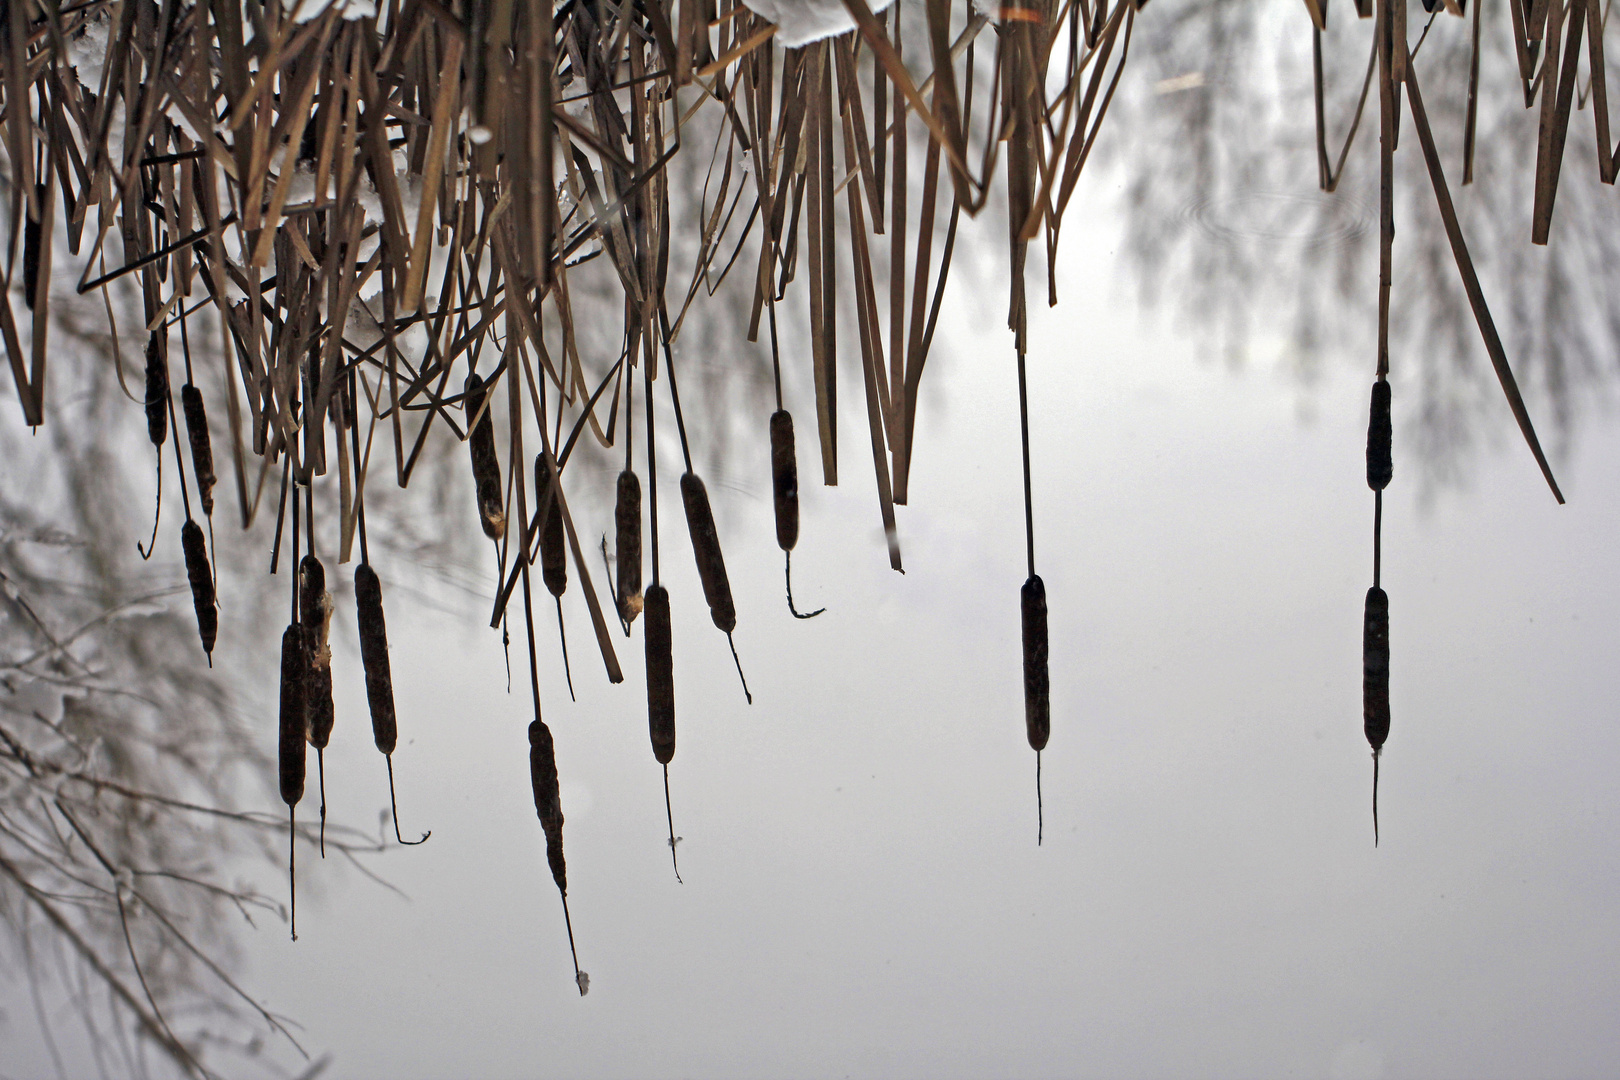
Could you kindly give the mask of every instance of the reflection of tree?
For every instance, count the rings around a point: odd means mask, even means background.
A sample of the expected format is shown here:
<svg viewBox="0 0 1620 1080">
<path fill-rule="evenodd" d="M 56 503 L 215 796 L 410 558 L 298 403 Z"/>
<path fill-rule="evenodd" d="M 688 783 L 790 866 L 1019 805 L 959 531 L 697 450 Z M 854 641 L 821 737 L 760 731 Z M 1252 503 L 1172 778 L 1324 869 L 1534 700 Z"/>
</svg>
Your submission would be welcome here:
<svg viewBox="0 0 1620 1080">
<path fill-rule="evenodd" d="M 106 355 L 86 342 L 82 398 L 58 398 L 48 431 L 58 434 L 39 474 L 23 469 L 47 457 L 13 433 L 3 440 L 9 483 L 0 503 L 0 883 L 0 949 L 8 972 L 31 983 L 42 1030 L 54 1056 L 59 1048 L 47 1001 L 70 1000 L 82 1039 L 106 1076 L 145 1073 L 153 1047 L 178 1072 L 204 1076 L 226 1058 L 285 1057 L 289 1033 L 233 981 L 232 916 L 284 918 L 283 904 L 237 879 L 245 859 L 282 860 L 286 818 L 237 809 L 260 804 L 267 765 L 241 718 L 231 674 L 206 671 L 178 560 L 174 507 L 166 507 L 157 558 L 172 563 L 157 575 L 133 561 L 131 494 L 150 482 L 149 458 L 123 453 L 130 430 L 112 419 L 125 405 Z M 238 662 L 263 596 L 241 589 L 224 609 Z M 328 829 L 327 843 L 349 856 L 374 845 L 352 831 Z M 58 1062 L 65 1076 L 89 1064 Z"/>
<path fill-rule="evenodd" d="M 1375 84 L 1336 194 L 1317 192 L 1309 17 L 1298 4 L 1253 5 L 1201 0 L 1156 10 L 1152 30 L 1137 37 L 1131 88 L 1115 131 L 1137 133 L 1113 144 L 1128 173 L 1126 256 L 1150 299 L 1167 301 L 1193 323 L 1215 328 L 1236 356 L 1259 334 L 1286 334 L 1306 380 L 1330 356 L 1344 350 L 1373 372 L 1378 267 L 1378 104 Z M 1524 109 L 1505 4 L 1486 1 L 1482 14 L 1479 124 L 1473 184 L 1462 187 L 1462 146 L 1470 47 L 1469 20 L 1438 16 L 1416 56 L 1426 105 L 1484 288 L 1531 411 L 1554 448 L 1568 445 L 1583 413 L 1608 388 L 1620 339 L 1620 309 L 1609 301 L 1620 286 L 1620 216 L 1611 188 L 1600 186 L 1589 111 L 1573 114 L 1549 246 L 1530 245 L 1530 219 L 1539 109 Z M 1392 314 L 1392 377 L 1419 410 L 1406 444 L 1432 479 L 1454 478 L 1483 431 L 1505 431 L 1502 401 L 1461 287 L 1409 116 L 1404 116 L 1396 179 L 1395 299 Z M 1335 157 L 1351 121 L 1366 69 L 1374 24 L 1335 4 L 1323 40 L 1329 154 Z M 1414 4 L 1410 39 L 1415 47 L 1425 24 Z"/>
</svg>

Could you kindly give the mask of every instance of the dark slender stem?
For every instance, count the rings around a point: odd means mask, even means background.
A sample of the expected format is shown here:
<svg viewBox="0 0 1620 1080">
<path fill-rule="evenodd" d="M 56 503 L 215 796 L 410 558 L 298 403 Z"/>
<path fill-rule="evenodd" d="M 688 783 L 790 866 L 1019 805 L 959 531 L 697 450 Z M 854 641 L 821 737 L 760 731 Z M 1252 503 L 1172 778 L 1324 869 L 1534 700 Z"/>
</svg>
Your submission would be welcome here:
<svg viewBox="0 0 1620 1080">
<path fill-rule="evenodd" d="M 1373 753 L 1374 767 L 1374 778 L 1372 804 L 1373 821 L 1375 832 L 1375 849 L 1378 845 L 1379 841 L 1378 806 L 1378 795 L 1379 767 L 1381 755 L 1381 750 L 1375 749 Z"/>
<path fill-rule="evenodd" d="M 416 841 L 404 841 L 400 833 L 398 822 L 397 807 L 391 758 L 391 754 L 385 756 L 389 779 L 391 810 L 397 841 L 402 845 L 413 846 L 423 843 L 431 836 L 431 831 L 425 831 L 420 839 Z"/>
<path fill-rule="evenodd" d="M 743 671 L 740 664 L 740 660 L 736 651 L 732 633 L 727 633 L 728 640 L 734 660 L 745 694 L 748 703 L 752 705 L 752 697 L 749 691 Z"/>
<path fill-rule="evenodd" d="M 1035 577 L 1035 566 L 1029 439 L 1025 353 L 1020 349 L 1017 354 L 1024 496 L 1028 571 L 1030 577 Z"/>
<path fill-rule="evenodd" d="M 569 690 L 571 701 L 577 701 L 572 684 L 571 676 L 560 596 L 555 596 L 561 649 L 565 667 L 565 676 Z"/>
<path fill-rule="evenodd" d="M 151 540 L 144 551 L 137 540 L 137 550 L 143 560 L 148 560 L 154 552 L 161 511 L 162 473 L 161 461 L 162 453 L 162 448 L 160 444 L 157 448 L 157 464 L 156 468 L 157 482 L 157 493 L 155 505 L 154 521 Z"/>
<path fill-rule="evenodd" d="M 273 576 L 277 573 L 285 520 L 287 497 L 290 475 L 290 456 L 284 459 L 284 468 L 279 501 L 275 537 L 273 544 L 270 572 Z"/>
<path fill-rule="evenodd" d="M 646 381 L 645 406 L 647 420 L 648 498 L 649 525 L 650 529 L 651 585 L 660 585 L 660 563 L 659 546 L 655 427 L 652 386 L 654 361 L 649 348 L 649 356 L 644 359 L 644 369 Z"/>
<path fill-rule="evenodd" d="M 296 886 L 295 863 L 295 843 L 296 839 L 295 822 L 295 807 L 289 803 L 289 874 L 290 896 L 290 920 L 291 940 L 296 942 Z"/>
<path fill-rule="evenodd" d="M 1375 495 L 1375 512 L 1373 546 L 1373 583 L 1374 587 L 1381 587 L 1381 524 L 1383 499 L 1381 490 L 1376 490 Z"/>
<path fill-rule="evenodd" d="M 784 409 L 783 401 L 779 354 L 777 324 L 775 312 L 775 295 L 769 295 L 768 302 L 769 324 L 773 373 L 777 411 Z"/>
<path fill-rule="evenodd" d="M 319 813 L 320 817 L 320 858 L 325 859 L 324 846 L 324 833 L 327 814 L 327 810 L 324 789 L 324 748 L 317 747 L 320 805 Z"/>
<path fill-rule="evenodd" d="M 662 327 L 661 343 L 665 358 L 666 369 L 670 382 L 670 388 L 686 471 L 693 472 L 688 440 L 678 394 L 678 389 L 673 369 L 672 352 L 667 336 L 669 329 L 666 312 L 660 309 L 660 319 Z"/>
<path fill-rule="evenodd" d="M 669 831 L 669 842 L 672 858 L 672 864 L 678 883 L 683 883 L 678 870 L 678 860 L 676 854 L 676 846 L 677 842 L 673 832 L 673 828 L 668 771 L 668 765 L 664 764 L 663 768 L 666 803 L 666 814 Z"/>
<path fill-rule="evenodd" d="M 798 612 L 794 604 L 791 587 L 791 551 L 785 551 L 785 572 L 787 599 L 790 611 L 796 619 L 807 619 L 812 618 L 824 612 L 827 608 L 823 607 L 807 614 Z"/>
<path fill-rule="evenodd" d="M 1041 790 L 1041 752 L 1037 750 L 1037 796 L 1038 818 L 1038 837 L 1037 841 L 1038 847 L 1042 845 L 1044 830 L 1043 804 Z"/>
<path fill-rule="evenodd" d="M 561 898 L 565 916 L 565 925 L 569 939 L 571 955 L 575 973 L 575 981 L 580 991 L 581 997 L 585 996 L 586 990 L 586 985 L 580 969 L 571 924 L 571 920 L 566 893 L 560 891 Z"/>
</svg>

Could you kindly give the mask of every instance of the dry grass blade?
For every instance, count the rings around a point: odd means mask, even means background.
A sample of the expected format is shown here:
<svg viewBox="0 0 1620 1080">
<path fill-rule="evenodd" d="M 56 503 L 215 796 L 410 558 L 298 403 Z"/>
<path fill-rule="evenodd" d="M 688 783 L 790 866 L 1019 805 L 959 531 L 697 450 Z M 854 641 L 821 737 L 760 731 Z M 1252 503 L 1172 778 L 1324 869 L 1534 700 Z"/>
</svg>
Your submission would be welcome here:
<svg viewBox="0 0 1620 1080">
<path fill-rule="evenodd" d="M 1557 502 L 1562 505 L 1564 500 L 1535 432 L 1493 321 L 1464 239 L 1429 125 L 1415 71 L 1408 65 L 1406 76 L 1410 106 L 1443 222 L 1464 287 L 1495 371 L 1520 430 Z"/>
</svg>

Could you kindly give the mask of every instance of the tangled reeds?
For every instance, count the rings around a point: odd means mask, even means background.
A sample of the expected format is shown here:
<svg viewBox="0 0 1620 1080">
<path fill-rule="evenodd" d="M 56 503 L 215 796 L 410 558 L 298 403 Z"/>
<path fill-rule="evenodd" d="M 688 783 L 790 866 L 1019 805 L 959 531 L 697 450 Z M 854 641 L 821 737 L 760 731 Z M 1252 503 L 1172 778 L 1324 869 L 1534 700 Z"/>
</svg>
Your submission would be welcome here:
<svg viewBox="0 0 1620 1080">
<path fill-rule="evenodd" d="M 178 322 L 187 364 L 182 399 L 199 498 L 211 516 L 214 463 L 205 393 L 224 405 L 226 448 L 244 528 L 273 465 L 293 482 L 295 565 L 299 492 L 336 488 L 341 565 L 362 541 L 354 588 L 374 739 L 392 767 L 396 724 L 378 577 L 366 552 L 364 505 L 378 429 L 394 483 L 407 487 L 435 428 L 469 444 L 479 520 L 503 572 L 494 626 L 521 580 L 534 704 L 533 753 L 546 755 L 528 570 L 537 556 L 561 618 L 569 552 L 610 682 L 623 678 L 567 505 L 564 470 L 583 431 L 603 449 L 626 446 L 616 494 L 614 606 L 626 632 L 643 609 L 650 735 L 666 781 L 675 746 L 670 594 L 659 573 L 653 396 L 661 352 L 685 462 L 680 488 L 703 591 L 714 623 L 731 638 L 737 615 L 708 493 L 693 470 L 671 353 L 700 290 L 716 291 L 735 268 L 748 300 L 750 341 L 768 310 L 778 397 L 770 434 L 778 545 L 789 554 L 799 539 L 793 424 L 782 402 L 775 308 L 792 296 L 806 314 L 821 477 L 839 482 L 839 344 L 857 351 L 875 487 L 891 567 L 902 570 L 898 507 L 906 506 L 919 392 L 950 272 L 960 216 L 986 207 L 1003 172 L 1010 272 L 1008 319 L 1018 360 L 1029 568 L 1022 594 L 1027 739 L 1039 755 L 1050 733 L 1046 586 L 1035 573 L 1026 385 L 1028 246 L 1044 244 L 1049 304 L 1059 299 L 1053 264 L 1064 220 L 1124 72 L 1141 0 L 1022 0 L 988 11 L 972 0 L 926 0 L 874 11 L 867 0 L 845 0 L 823 20 L 776 26 L 738 0 L 524 0 L 496 5 L 460 0 L 270 0 L 262 4 L 93 0 L 69 6 L 12 4 L 0 28 L 0 96 L 10 224 L 21 229 L 25 317 L 0 290 L 0 328 L 26 422 L 45 420 L 51 268 L 60 242 L 76 268 L 78 292 L 102 291 L 109 318 L 137 293 L 147 346 L 145 412 L 159 454 L 173 416 L 168 373 L 168 330 Z M 1404 93 L 1468 298 L 1507 400 L 1549 483 L 1553 483 L 1471 264 L 1425 115 L 1401 0 L 1357 0 L 1357 14 L 1376 16 L 1383 206 L 1379 369 L 1368 464 L 1387 484 L 1393 161 Z M 1526 101 L 1542 96 L 1533 240 L 1546 242 L 1585 27 L 1603 182 L 1613 182 L 1598 5 L 1509 0 Z M 291 813 L 302 794 L 305 739 L 321 748 L 331 729 L 324 579 L 311 557 L 282 650 L 282 793 Z M 618 355 L 599 356 L 579 334 L 570 281 L 595 272 L 623 312 Z M 642 595 L 641 487 L 630 460 L 636 367 L 644 379 L 651 583 Z M 183 542 L 204 647 L 212 651 L 215 586 L 188 506 Z M 536 772 L 536 799 L 563 891 L 554 764 Z M 705 153 L 711 163 L 695 210 L 671 191 L 670 164 Z M 1384 656 L 1380 731 L 1387 733 L 1387 614 L 1377 635 L 1369 592 L 1367 657 Z M 1320 64 L 1316 96 L 1322 185 L 1338 183 L 1326 147 Z M 192 348 L 187 318 L 214 323 L 218 350 Z M 1318 52 L 1327 46 L 1327 2 L 1307 0 Z M 541 446 L 530 488 L 524 441 Z"/>
</svg>

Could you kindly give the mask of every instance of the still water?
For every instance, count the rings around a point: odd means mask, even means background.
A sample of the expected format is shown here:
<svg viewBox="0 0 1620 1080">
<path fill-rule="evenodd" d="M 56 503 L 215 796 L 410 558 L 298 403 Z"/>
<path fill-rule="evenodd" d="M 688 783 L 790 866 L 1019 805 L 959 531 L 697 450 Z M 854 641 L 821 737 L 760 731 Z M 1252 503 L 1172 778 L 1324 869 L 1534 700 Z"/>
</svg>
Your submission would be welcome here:
<svg viewBox="0 0 1620 1080">
<path fill-rule="evenodd" d="M 1024 740 L 1017 591 L 1025 575 L 1016 378 L 1006 320 L 994 221 L 969 225 L 922 395 L 909 505 L 898 511 L 905 576 L 890 571 L 870 474 L 858 370 L 844 370 L 840 487 L 820 486 L 805 342 L 788 334 L 788 404 L 797 417 L 804 523 L 793 569 L 801 622 L 787 612 L 771 510 L 765 402 L 741 428 L 692 432 L 721 530 L 738 611 L 737 647 L 756 701 L 745 704 L 724 638 L 709 622 L 675 498 L 675 445 L 661 446 L 663 568 L 674 611 L 678 749 L 669 778 L 683 885 L 671 871 L 661 773 L 648 746 L 640 630 L 615 642 L 627 681 L 608 686 L 576 582 L 564 599 L 577 701 L 569 701 L 548 604 L 537 607 L 541 688 L 561 770 L 573 928 L 592 992 L 579 998 L 527 776 L 526 642 L 514 622 L 512 693 L 498 634 L 486 628 L 494 560 L 472 534 L 429 559 L 381 554 L 401 735 L 395 765 L 405 835 L 432 828 L 430 843 L 366 859 L 395 893 L 299 845 L 300 940 L 271 918 L 241 932 L 238 977 L 266 1007 L 291 1018 L 328 1077 L 1597 1076 L 1620 1058 L 1619 776 L 1620 624 L 1620 430 L 1602 408 L 1614 361 L 1588 334 L 1518 333 L 1520 370 L 1569 505 L 1556 507 L 1515 430 L 1444 262 L 1421 271 L 1449 284 L 1405 308 L 1395 366 L 1395 478 L 1385 504 L 1383 580 L 1392 602 L 1392 731 L 1382 765 L 1380 847 L 1373 848 L 1370 759 L 1360 720 L 1362 596 L 1370 582 L 1373 499 L 1364 478 L 1371 296 L 1365 185 L 1311 226 L 1310 178 L 1274 173 L 1281 154 L 1211 170 L 1154 171 L 1151 153 L 1086 174 L 1089 206 L 1071 214 L 1057 271 L 1062 305 L 1032 312 L 1029 378 L 1037 562 L 1051 606 L 1052 739 L 1042 759 L 1044 843 L 1037 848 L 1036 763 Z M 1612 322 L 1609 259 L 1590 170 L 1567 182 L 1553 249 L 1529 255 L 1512 179 L 1462 202 L 1504 327 L 1531 325 L 1566 299 L 1564 327 Z M 348 572 L 329 565 L 337 590 L 337 727 L 325 760 L 332 820 L 369 828 L 387 808 L 386 776 L 366 725 Z M 1171 246 L 1146 226 L 1189 220 L 1221 243 L 1159 284 L 1211 318 L 1142 303 L 1121 257 Z M 274 750 L 274 629 L 221 643 L 266 755 Z M 8 982 L 0 1022 L 0 1076 L 53 1076 L 24 987 Z M 1193 86 L 1168 34 L 1142 44 L 1140 85 Z M 698 386 L 740 361 L 692 344 L 676 360 Z M 286 887 L 274 864 L 239 852 L 241 876 L 278 898 Z M 1207 79 L 1231 113 L 1247 100 L 1215 49 Z M 231 561 L 261 575 L 270 524 L 262 520 Z M 610 509 L 573 493 L 584 543 L 608 527 Z M 1402 224 L 1434 209 L 1422 187 L 1403 186 Z M 460 449 L 451 447 L 460 512 L 475 514 Z M 150 502 L 130 499 L 126 539 L 146 535 Z M 61 1049 L 73 1076 L 95 1068 L 70 1035 Z M 1161 101 L 1157 121 L 1199 111 L 1187 95 Z M 1434 249 L 1436 232 L 1403 231 L 1401 252 Z M 1577 401 L 1579 439 L 1551 420 Z M 281 813 L 270 787 L 243 797 Z"/>
<path fill-rule="evenodd" d="M 592 993 L 579 999 L 526 775 L 522 636 L 514 631 L 514 692 L 481 600 L 442 611 L 397 600 L 388 612 L 402 731 L 397 763 L 404 830 L 433 829 L 430 843 L 374 861 L 409 900 L 341 872 L 305 904 L 297 945 L 272 926 L 252 937 L 245 975 L 263 998 L 299 1020 L 338 1076 L 1540 1076 L 1600 1074 L 1620 1055 L 1612 1008 L 1620 988 L 1617 693 L 1620 592 L 1612 551 L 1620 523 L 1620 430 L 1597 423 L 1557 465 L 1570 505 L 1555 506 L 1501 404 L 1461 485 L 1433 485 L 1401 447 L 1418 395 L 1396 368 L 1396 480 L 1386 500 L 1384 582 L 1392 601 L 1394 723 L 1381 774 L 1382 846 L 1372 846 L 1371 765 L 1359 718 L 1361 597 L 1370 580 L 1372 497 L 1363 480 L 1367 370 L 1342 355 L 1305 385 L 1291 371 L 1285 336 L 1258 332 L 1249 364 L 1212 363 L 1199 336 L 1136 304 L 1107 271 L 1115 230 L 1098 221 L 1070 236 L 1059 273 L 1067 300 L 1033 319 L 1031 417 L 1037 556 L 1051 605 L 1053 736 L 1043 759 L 1045 843 L 1036 847 L 1035 762 L 1023 739 L 1017 590 L 1024 574 L 1014 369 L 995 291 L 949 309 L 899 531 L 907 574 L 888 570 L 858 416 L 846 417 L 842 485 L 815 484 L 808 394 L 797 393 L 805 524 L 794 567 L 799 607 L 829 609 L 808 623 L 789 617 L 770 515 L 765 413 L 710 481 L 738 605 L 737 643 L 756 701 L 746 706 L 722 635 L 710 626 L 684 534 L 666 530 L 664 565 L 675 613 L 678 751 L 670 776 L 683 886 L 670 871 L 660 772 L 647 746 L 639 641 L 617 640 L 627 682 L 607 685 L 576 589 L 565 598 L 578 703 L 568 701 L 550 619 L 539 618 L 542 687 L 563 778 L 573 926 Z M 339 654 L 339 723 L 327 761 L 334 817 L 364 823 L 387 804 L 351 651 Z M 666 482 L 662 522 L 681 521 Z"/>
</svg>

